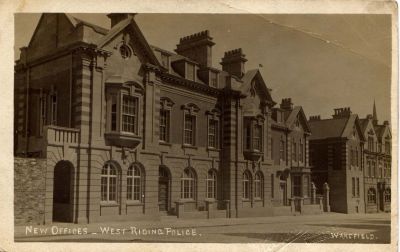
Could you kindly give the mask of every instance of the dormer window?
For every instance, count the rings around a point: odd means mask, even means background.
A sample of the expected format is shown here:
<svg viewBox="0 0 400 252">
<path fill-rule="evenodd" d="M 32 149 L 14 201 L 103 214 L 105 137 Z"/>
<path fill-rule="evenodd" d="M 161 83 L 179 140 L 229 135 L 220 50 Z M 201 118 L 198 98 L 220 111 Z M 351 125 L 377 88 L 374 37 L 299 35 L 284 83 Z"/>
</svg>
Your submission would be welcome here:
<svg viewBox="0 0 400 252">
<path fill-rule="evenodd" d="M 210 86 L 216 88 L 218 87 L 218 74 L 215 72 L 210 72 Z"/>
<path fill-rule="evenodd" d="M 166 53 L 161 53 L 161 63 L 164 68 L 169 69 L 169 55 L 165 54 Z"/>
<path fill-rule="evenodd" d="M 193 81 L 195 81 L 195 65 L 191 63 L 187 62 L 189 63 L 186 63 L 186 79 Z"/>
</svg>

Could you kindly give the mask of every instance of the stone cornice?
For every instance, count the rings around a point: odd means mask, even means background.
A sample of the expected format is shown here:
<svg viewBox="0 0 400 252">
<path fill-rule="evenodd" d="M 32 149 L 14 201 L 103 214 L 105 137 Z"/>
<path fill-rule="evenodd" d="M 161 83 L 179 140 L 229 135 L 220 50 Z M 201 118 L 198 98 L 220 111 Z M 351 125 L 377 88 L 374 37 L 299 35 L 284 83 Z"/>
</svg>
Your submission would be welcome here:
<svg viewBox="0 0 400 252">
<path fill-rule="evenodd" d="M 25 63 L 25 64 L 19 61 L 21 60 L 16 61 L 15 67 L 14 67 L 16 71 L 42 64 L 49 61 L 62 57 L 75 52 L 84 51 L 89 51 L 96 54 L 97 55 L 105 57 L 109 57 L 112 53 L 108 51 L 102 49 L 96 48 L 97 46 L 96 45 L 83 42 L 78 42 L 58 49 L 54 51 L 54 53 L 40 57 L 32 59 Z"/>
<path fill-rule="evenodd" d="M 159 74 L 160 79 L 169 83 L 180 87 L 184 87 L 188 89 L 197 91 L 201 93 L 214 96 L 218 96 L 222 93 L 221 90 L 204 85 L 206 84 L 201 84 L 196 82 L 187 80 L 170 74 L 166 73 L 160 71 Z"/>
</svg>

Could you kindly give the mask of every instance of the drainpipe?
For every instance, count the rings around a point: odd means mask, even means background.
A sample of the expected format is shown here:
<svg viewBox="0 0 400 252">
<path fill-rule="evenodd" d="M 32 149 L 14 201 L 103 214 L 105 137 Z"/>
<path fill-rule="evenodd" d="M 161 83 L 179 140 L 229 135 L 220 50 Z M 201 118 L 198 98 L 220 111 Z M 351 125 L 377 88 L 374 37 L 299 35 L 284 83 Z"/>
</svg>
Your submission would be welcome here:
<svg viewBox="0 0 400 252">
<path fill-rule="evenodd" d="M 30 69 L 28 66 L 26 73 L 26 97 L 25 116 L 25 140 L 26 138 L 25 145 L 26 143 L 25 150 L 25 154 L 26 158 L 28 156 L 29 140 L 28 128 L 29 124 L 29 115 L 28 111 L 29 105 L 29 98 L 30 80 Z"/>
</svg>

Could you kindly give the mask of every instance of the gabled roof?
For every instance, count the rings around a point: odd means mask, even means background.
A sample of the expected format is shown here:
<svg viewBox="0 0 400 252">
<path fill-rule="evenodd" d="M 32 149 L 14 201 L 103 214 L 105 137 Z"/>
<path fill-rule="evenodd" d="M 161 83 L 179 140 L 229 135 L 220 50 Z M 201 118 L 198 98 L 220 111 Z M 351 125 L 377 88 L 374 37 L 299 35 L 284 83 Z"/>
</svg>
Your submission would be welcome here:
<svg viewBox="0 0 400 252">
<path fill-rule="evenodd" d="M 247 71 L 241 79 L 241 80 L 243 83 L 241 86 L 240 91 L 243 93 L 248 93 L 252 87 L 251 87 L 253 79 L 256 78 L 261 82 L 261 86 L 266 96 L 266 100 L 272 104 L 270 105 L 274 105 L 277 103 L 275 102 L 274 102 L 271 96 L 270 91 L 267 86 L 259 70 L 260 69 L 254 69 Z"/>
<path fill-rule="evenodd" d="M 320 139 L 340 137 L 348 137 L 352 135 L 355 126 L 359 134 L 361 140 L 364 141 L 364 137 L 359 120 L 357 114 L 352 114 L 348 117 L 336 118 L 321 120 L 314 120 L 308 121 L 311 129 L 311 135 L 310 140 L 315 140 Z"/>
<path fill-rule="evenodd" d="M 145 38 L 140 29 L 137 25 L 132 16 L 129 16 L 129 17 L 115 25 L 115 26 L 111 28 L 105 36 L 100 38 L 96 43 L 96 45 L 100 48 L 104 47 L 104 46 L 116 36 L 124 29 L 129 26 L 132 28 L 137 35 L 146 52 L 150 59 L 150 63 L 151 63 L 157 66 L 161 66 L 161 65 L 158 60 L 154 54 L 153 50 L 148 43 Z"/>
<path fill-rule="evenodd" d="M 293 126 L 293 125 L 296 121 L 298 117 L 299 116 L 300 116 L 304 129 L 305 132 L 311 133 L 311 130 L 304 112 L 301 106 L 295 106 L 291 112 L 290 113 L 286 120 L 286 124 L 289 128 Z"/>
<path fill-rule="evenodd" d="M 367 128 L 368 124 L 370 120 L 365 118 L 366 119 L 359 119 L 360 124 L 362 132 L 365 134 L 365 132 Z"/>
</svg>

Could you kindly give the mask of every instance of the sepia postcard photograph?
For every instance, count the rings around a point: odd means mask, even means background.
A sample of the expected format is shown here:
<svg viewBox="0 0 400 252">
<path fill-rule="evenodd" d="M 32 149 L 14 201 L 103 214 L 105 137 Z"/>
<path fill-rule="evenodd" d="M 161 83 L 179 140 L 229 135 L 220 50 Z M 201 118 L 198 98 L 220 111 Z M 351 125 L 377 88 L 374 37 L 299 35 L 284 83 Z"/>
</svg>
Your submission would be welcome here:
<svg viewBox="0 0 400 252">
<path fill-rule="evenodd" d="M 0 244 L 0 251 L 164 251 L 188 250 L 192 247 L 179 247 L 188 243 L 196 250 L 214 250 L 251 251 L 305 251 L 327 247 L 333 251 L 397 251 L 397 171 L 398 79 L 397 4 L 377 1 L 361 7 L 361 11 L 336 11 L 329 13 L 310 11 L 290 12 L 278 7 L 263 11 L 253 6 L 252 11 L 151 11 L 133 7 L 108 11 L 53 9 L 14 10 L 10 15 L 14 40 L 7 72 L 11 75 L 8 100 L 10 105 L 10 163 L 4 164 L 10 172 L 10 241 Z"/>
</svg>

